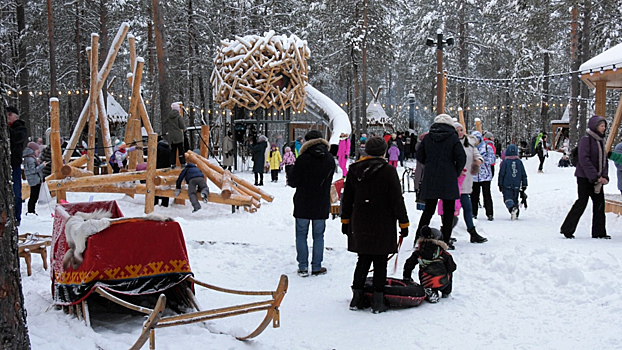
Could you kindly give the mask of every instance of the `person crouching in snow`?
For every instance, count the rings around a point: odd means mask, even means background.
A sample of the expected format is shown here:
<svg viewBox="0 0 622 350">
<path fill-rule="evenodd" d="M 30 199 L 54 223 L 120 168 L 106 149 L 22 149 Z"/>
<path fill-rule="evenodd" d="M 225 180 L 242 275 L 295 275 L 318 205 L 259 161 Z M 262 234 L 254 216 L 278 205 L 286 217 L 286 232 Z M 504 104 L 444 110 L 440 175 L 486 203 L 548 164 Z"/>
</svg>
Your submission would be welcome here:
<svg viewBox="0 0 622 350">
<path fill-rule="evenodd" d="M 353 310 L 364 309 L 363 287 L 372 262 L 374 267 L 373 278 L 373 294 L 372 309 L 373 313 L 385 312 L 388 308 L 384 303 L 384 290 L 386 282 L 388 255 L 398 251 L 396 225 L 398 221 L 401 229 L 400 236 L 407 237 L 409 222 L 398 175 L 395 169 L 388 164 L 384 158 L 387 146 L 386 142 L 380 137 L 372 137 L 367 142 L 366 147 L 367 157 L 363 157 L 357 162 L 351 165 L 347 174 L 342 199 L 342 232 L 348 236 L 348 250 L 358 254 L 358 259 L 354 273 L 352 286 L 353 298 L 349 308 Z"/>
<path fill-rule="evenodd" d="M 522 162 L 518 156 L 518 151 L 516 145 L 512 144 L 507 146 L 505 159 L 501 165 L 498 182 L 500 192 L 502 192 L 505 204 L 511 214 L 511 220 L 517 219 L 519 214 L 519 193 L 522 189 L 523 193 L 527 187 L 527 176 Z"/>
<path fill-rule="evenodd" d="M 115 144 L 114 152 L 109 161 L 114 173 L 119 173 L 121 169 L 125 167 L 127 157 L 129 153 L 135 151 L 137 148 L 134 146 L 127 148 L 126 143 L 116 139 Z"/>
<path fill-rule="evenodd" d="M 453 273 L 457 267 L 451 254 L 447 250 L 447 245 L 443 240 L 442 234 L 438 229 L 432 228 L 426 225 L 421 228 L 421 237 L 418 241 L 418 247 L 406 261 L 404 266 L 403 275 L 403 281 L 412 283 L 412 272 L 417 264 L 420 263 L 419 272 L 419 279 L 426 292 L 426 299 L 433 304 L 439 301 L 439 290 L 444 298 L 448 297 L 452 291 Z"/>
<path fill-rule="evenodd" d="M 188 185 L 188 196 L 193 208 L 193 213 L 202 208 L 198 201 L 197 196 L 197 190 L 200 191 L 203 202 L 207 203 L 209 193 L 209 189 L 205 181 L 203 173 L 196 166 L 196 165 L 188 162 L 180 174 L 176 182 L 176 189 L 175 194 L 176 198 L 180 194 L 182 181 L 185 181 Z"/>
<path fill-rule="evenodd" d="M 268 161 L 271 172 L 271 182 L 278 182 L 278 174 L 280 170 L 282 159 L 280 152 L 278 149 L 277 145 L 273 143 L 271 146 L 271 149 L 269 153 Z"/>
</svg>

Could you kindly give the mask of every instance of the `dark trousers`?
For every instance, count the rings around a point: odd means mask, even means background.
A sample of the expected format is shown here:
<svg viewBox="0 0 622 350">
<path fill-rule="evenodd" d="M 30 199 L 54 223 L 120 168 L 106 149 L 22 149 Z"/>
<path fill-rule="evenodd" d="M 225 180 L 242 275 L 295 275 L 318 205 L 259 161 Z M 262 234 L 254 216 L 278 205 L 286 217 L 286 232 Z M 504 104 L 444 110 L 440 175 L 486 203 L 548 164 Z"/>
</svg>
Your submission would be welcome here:
<svg viewBox="0 0 622 350">
<path fill-rule="evenodd" d="M 292 171 L 294 165 L 293 164 L 291 165 L 285 165 L 285 169 L 286 181 L 288 185 L 288 179 L 291 172 L 291 169 Z"/>
<path fill-rule="evenodd" d="M 354 274 L 352 289 L 363 289 L 368 273 L 372 263 L 374 268 L 373 273 L 373 286 L 374 292 L 384 292 L 384 287 L 386 282 L 387 270 L 387 265 L 388 255 L 358 254 L 358 258 Z"/>
<path fill-rule="evenodd" d="M 12 166 L 12 175 L 14 198 L 15 214 L 15 218 L 17 222 L 17 225 L 19 225 L 21 221 L 22 203 L 21 193 L 22 187 L 22 181 L 21 176 L 22 172 L 20 164 L 16 166 Z"/>
<path fill-rule="evenodd" d="M 259 185 L 263 185 L 263 173 L 261 172 L 255 172 L 254 175 L 255 182 L 254 184 L 255 186 Z M 259 182 L 258 180 L 259 178 Z"/>
<path fill-rule="evenodd" d="M 545 157 L 544 156 L 540 157 L 539 155 L 539 161 L 540 161 L 538 169 L 540 171 L 544 170 L 543 169 L 543 165 L 545 160 Z"/>
<path fill-rule="evenodd" d="M 503 197 L 505 205 L 508 209 L 510 213 L 514 206 L 518 207 L 519 203 L 519 199 L 518 201 L 520 189 L 516 188 L 503 188 Z"/>
<path fill-rule="evenodd" d="M 564 234 L 574 234 L 576 230 L 576 227 L 587 205 L 589 197 L 590 199 L 591 197 L 593 206 L 592 227 L 592 237 L 600 237 L 606 235 L 606 224 L 605 209 L 604 194 L 602 190 L 597 195 L 594 191 L 594 185 L 586 178 L 577 177 L 578 197 L 564 221 L 561 227 L 560 232 Z"/>
<path fill-rule="evenodd" d="M 489 181 L 485 181 L 483 182 L 473 182 L 473 190 L 471 194 L 471 200 L 473 212 L 473 216 L 476 217 L 478 214 L 479 204 L 480 190 L 483 194 L 484 206 L 487 216 L 493 216 L 493 205 L 490 188 L 491 182 Z"/>
<path fill-rule="evenodd" d="M 37 200 L 38 202 L 41 187 L 41 183 L 37 185 L 33 186 L 30 187 L 30 195 L 28 203 L 28 213 L 35 213 L 36 206 Z"/>
<path fill-rule="evenodd" d="M 278 177 L 279 169 L 273 169 L 275 170 L 271 170 L 271 180 L 276 182 L 277 180 L 278 182 Z"/>
<path fill-rule="evenodd" d="M 180 164 L 183 165 L 186 163 L 185 160 L 183 143 L 184 142 L 180 143 L 171 144 L 171 156 L 170 160 L 171 166 L 177 165 L 176 164 L 176 160 L 178 152 L 179 152 L 179 156 L 178 156 Z"/>
<path fill-rule="evenodd" d="M 169 203 L 169 197 L 167 197 L 155 196 L 154 203 L 156 205 L 158 205 L 160 202 L 161 199 L 161 206 L 166 207 L 168 207 Z"/>
<path fill-rule="evenodd" d="M 443 210 L 441 231 L 443 235 L 443 241 L 448 243 L 451 237 L 455 205 L 455 199 L 443 199 Z M 416 233 L 415 242 L 417 241 L 420 236 L 420 231 L 422 227 L 429 224 L 436 210 L 438 199 L 425 199 L 425 208 L 421 216 Z"/>
</svg>

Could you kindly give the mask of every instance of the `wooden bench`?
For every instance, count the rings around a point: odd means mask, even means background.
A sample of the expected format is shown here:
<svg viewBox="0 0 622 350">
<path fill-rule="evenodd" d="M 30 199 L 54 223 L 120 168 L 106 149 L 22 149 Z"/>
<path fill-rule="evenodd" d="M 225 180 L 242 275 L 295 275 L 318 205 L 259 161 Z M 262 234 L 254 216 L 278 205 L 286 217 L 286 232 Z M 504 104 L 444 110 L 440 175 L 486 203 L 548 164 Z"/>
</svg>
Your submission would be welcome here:
<svg viewBox="0 0 622 350">
<path fill-rule="evenodd" d="M 339 216 L 340 216 L 340 203 L 339 202 L 331 204 L 330 210 L 330 214 L 332 214 L 332 218 L 334 219 Z"/>
<path fill-rule="evenodd" d="M 38 254 L 42 256 L 44 270 L 47 270 L 47 247 L 51 245 L 51 241 L 52 237 L 48 235 L 41 235 L 37 233 L 33 234 L 29 233 L 19 235 L 18 250 L 19 248 L 19 257 L 24 258 L 27 266 L 27 275 L 31 276 L 32 272 L 31 263 L 31 254 Z"/>
<path fill-rule="evenodd" d="M 619 215 L 622 214 L 622 196 L 618 194 L 605 194 L 605 212 L 611 212 Z"/>
</svg>

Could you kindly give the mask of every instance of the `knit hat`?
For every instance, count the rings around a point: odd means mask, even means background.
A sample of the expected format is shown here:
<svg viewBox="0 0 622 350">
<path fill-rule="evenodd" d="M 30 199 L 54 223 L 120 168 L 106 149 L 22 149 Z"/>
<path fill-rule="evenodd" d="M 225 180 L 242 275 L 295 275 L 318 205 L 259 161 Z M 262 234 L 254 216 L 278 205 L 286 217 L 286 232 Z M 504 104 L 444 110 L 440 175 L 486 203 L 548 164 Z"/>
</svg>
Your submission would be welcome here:
<svg viewBox="0 0 622 350">
<path fill-rule="evenodd" d="M 470 134 L 476 137 L 479 142 L 482 142 L 483 141 L 482 134 L 478 131 L 474 131 Z"/>
<path fill-rule="evenodd" d="M 272 143 L 271 146 L 271 148 L 276 148 L 277 147 L 275 143 Z"/>
<path fill-rule="evenodd" d="M 286 151 L 284 152 L 290 152 L 291 150 L 292 149 L 288 146 L 287 147 L 286 146 L 284 150 Z"/>
<path fill-rule="evenodd" d="M 318 139 L 323 137 L 321 132 L 318 130 L 310 130 L 305 136 L 305 141 L 313 140 L 314 139 Z"/>
<path fill-rule="evenodd" d="M 267 137 L 263 135 L 261 135 L 258 137 L 258 141 L 256 142 L 260 142 L 267 141 Z"/>
<path fill-rule="evenodd" d="M 171 108 L 174 110 L 179 111 L 181 110 L 181 107 L 179 103 L 177 102 L 175 102 L 171 104 Z"/>
<path fill-rule="evenodd" d="M 37 143 L 33 142 L 29 142 L 27 145 L 27 147 L 33 150 L 34 151 L 40 150 L 39 149 L 39 145 Z"/>
<path fill-rule="evenodd" d="M 438 229 L 429 227 L 430 226 L 424 225 L 421 229 L 420 233 L 422 238 L 429 239 L 440 240 L 444 239 L 442 234 Z"/>
<path fill-rule="evenodd" d="M 387 148 L 387 144 L 382 137 L 372 137 L 367 140 L 365 146 L 365 150 L 368 155 L 377 157 L 384 156 L 386 152 Z"/>
<path fill-rule="evenodd" d="M 453 124 L 454 128 L 459 129 L 457 128 L 462 128 L 464 129 L 462 124 L 458 122 L 454 122 Z"/>
<path fill-rule="evenodd" d="M 119 148 L 117 149 L 122 149 L 126 147 L 126 146 L 125 142 L 122 141 L 117 139 L 115 142 L 115 147 Z"/>
<path fill-rule="evenodd" d="M 485 131 L 484 138 L 491 139 L 493 138 L 493 134 L 491 132 L 487 131 L 486 133 Z"/>
<path fill-rule="evenodd" d="M 449 115 L 445 114 L 438 114 L 434 119 L 434 123 L 442 123 L 447 124 L 453 126 L 454 121 L 453 120 Z"/>
</svg>

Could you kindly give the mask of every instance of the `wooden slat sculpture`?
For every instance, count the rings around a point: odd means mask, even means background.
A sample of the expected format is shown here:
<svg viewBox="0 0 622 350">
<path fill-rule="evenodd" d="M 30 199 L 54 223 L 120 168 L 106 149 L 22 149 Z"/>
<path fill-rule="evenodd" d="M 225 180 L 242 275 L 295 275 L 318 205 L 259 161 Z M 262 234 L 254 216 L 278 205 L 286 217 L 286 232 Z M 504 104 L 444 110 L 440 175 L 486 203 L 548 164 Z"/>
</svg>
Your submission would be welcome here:
<svg viewBox="0 0 622 350">
<path fill-rule="evenodd" d="M 236 36 L 234 40 L 223 40 L 214 60 L 215 67 L 210 80 L 213 86 L 214 98 L 221 108 L 231 109 L 238 107 L 254 110 L 258 108 L 275 108 L 280 111 L 291 107 L 294 111 L 300 111 L 304 108 L 306 93 L 304 89 L 308 82 L 308 74 L 309 68 L 307 63 L 310 53 L 306 42 L 296 36 L 274 35 L 274 31 L 269 31 L 262 36 L 254 35 L 242 37 Z"/>
</svg>

